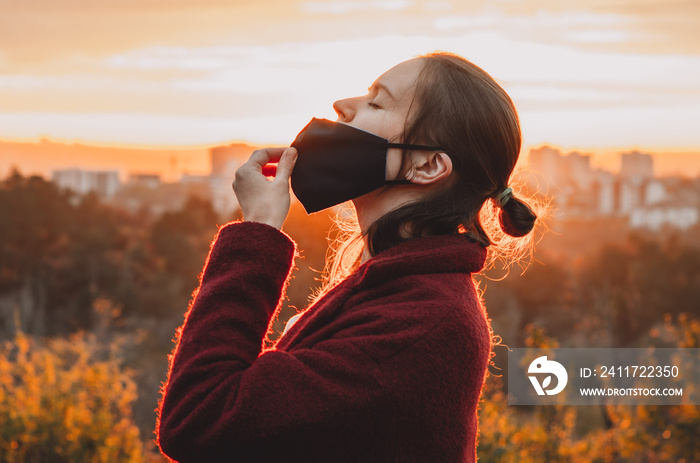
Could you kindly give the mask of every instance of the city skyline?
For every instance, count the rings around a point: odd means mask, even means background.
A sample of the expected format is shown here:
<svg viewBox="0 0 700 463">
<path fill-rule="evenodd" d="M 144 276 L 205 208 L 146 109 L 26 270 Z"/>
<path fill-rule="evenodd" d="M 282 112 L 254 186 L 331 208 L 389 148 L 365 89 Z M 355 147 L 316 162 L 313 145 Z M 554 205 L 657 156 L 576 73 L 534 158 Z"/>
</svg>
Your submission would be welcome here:
<svg viewBox="0 0 700 463">
<path fill-rule="evenodd" d="M 202 146 L 240 141 L 258 145 L 287 145 L 312 116 L 333 118 L 332 101 L 364 93 L 375 78 L 397 62 L 437 49 L 460 53 L 493 75 L 510 93 L 521 115 L 525 149 L 548 143 L 568 151 L 618 151 L 636 149 L 654 152 L 700 152 L 700 135 L 695 126 L 700 109 L 700 33 L 695 26 L 700 7 L 695 3 L 651 1 L 633 4 L 617 0 L 604 3 L 539 1 L 426 2 L 405 0 L 225 2 L 221 0 L 190 1 L 94 2 L 75 0 L 60 5 L 44 0 L 3 5 L 0 32 L 0 140 L 50 139 L 119 146 Z"/>
<path fill-rule="evenodd" d="M 544 195 L 555 212 L 547 221 L 576 220 L 591 221 L 605 218 L 626 221 L 629 228 L 658 231 L 665 227 L 681 230 L 688 230 L 696 226 L 700 220 L 698 201 L 700 197 L 700 178 L 665 177 L 656 175 L 654 155 L 637 151 L 620 153 L 620 170 L 615 172 L 591 164 L 592 155 L 576 152 L 563 153 L 558 149 L 546 145 L 528 152 L 528 168 L 516 176 L 516 190 L 519 195 Z M 133 213 L 148 211 L 157 215 L 181 208 L 189 196 L 194 195 L 209 200 L 214 210 L 222 216 L 231 216 L 239 207 L 230 185 L 235 172 L 246 160 L 250 146 L 238 144 L 211 148 L 208 153 L 210 169 L 208 173 L 199 175 L 185 174 L 176 182 L 163 182 L 160 174 L 130 174 L 128 179 L 120 178 L 120 171 L 112 169 L 59 168 L 52 171 L 51 180 L 59 189 L 70 190 L 81 197 L 92 191 L 106 201 L 124 206 Z"/>
<path fill-rule="evenodd" d="M 130 175 L 160 175 L 165 182 L 177 182 L 182 175 L 209 175 L 212 171 L 210 151 L 237 145 L 238 156 L 243 160 L 259 146 L 242 143 L 224 144 L 184 148 L 142 148 L 55 142 L 47 139 L 43 139 L 38 142 L 9 142 L 0 140 L 0 178 L 5 178 L 14 168 L 24 175 L 38 175 L 49 178 L 54 170 L 65 169 L 102 170 L 118 170 L 123 181 Z M 654 157 L 654 177 L 678 177 L 692 178 L 700 176 L 700 153 L 657 153 L 635 147 L 604 152 L 595 152 L 583 150 L 568 150 L 556 145 L 543 144 L 523 148 L 516 170 L 530 170 L 530 153 L 543 149 L 551 149 L 566 155 L 574 153 L 588 157 L 592 168 L 606 170 L 614 173 L 620 171 L 623 153 L 642 152 Z"/>
</svg>

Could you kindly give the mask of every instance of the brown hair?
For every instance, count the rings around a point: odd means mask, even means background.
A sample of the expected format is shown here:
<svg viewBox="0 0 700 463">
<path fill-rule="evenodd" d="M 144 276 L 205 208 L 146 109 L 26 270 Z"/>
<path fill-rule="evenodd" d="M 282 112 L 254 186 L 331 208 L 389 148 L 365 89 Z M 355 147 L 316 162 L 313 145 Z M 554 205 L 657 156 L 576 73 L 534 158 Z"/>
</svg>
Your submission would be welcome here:
<svg viewBox="0 0 700 463">
<path fill-rule="evenodd" d="M 488 73 L 460 56 L 442 52 L 437 52 L 419 57 L 425 62 L 417 81 L 413 105 L 403 136 L 403 143 L 437 146 L 443 149 L 452 160 L 453 170 L 449 185 L 416 202 L 411 203 L 389 212 L 374 222 L 367 230 L 364 237 L 372 256 L 412 237 L 446 234 L 467 233 L 484 246 L 496 243 L 501 250 L 508 250 L 510 259 L 516 259 L 532 240 L 515 240 L 511 239 L 529 235 L 538 217 L 528 204 L 514 195 L 508 197 L 501 207 L 492 200 L 486 205 L 488 199 L 498 197 L 509 185 L 521 148 L 521 134 L 517 112 L 510 98 Z M 335 257 L 326 275 L 325 290 L 340 281 L 359 261 L 361 242 L 357 233 L 345 233 L 346 239 L 334 249 Z"/>
</svg>

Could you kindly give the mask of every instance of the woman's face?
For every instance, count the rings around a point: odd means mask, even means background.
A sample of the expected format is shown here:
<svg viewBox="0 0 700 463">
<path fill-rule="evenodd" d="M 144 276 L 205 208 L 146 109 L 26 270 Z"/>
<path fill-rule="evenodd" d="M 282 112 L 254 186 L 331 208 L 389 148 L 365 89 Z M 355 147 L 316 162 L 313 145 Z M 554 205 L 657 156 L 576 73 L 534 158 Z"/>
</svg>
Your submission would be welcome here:
<svg viewBox="0 0 700 463">
<path fill-rule="evenodd" d="M 401 136 L 404 131 L 411 104 L 413 100 L 416 81 L 424 65 L 422 59 L 413 59 L 399 64 L 386 72 L 377 79 L 369 89 L 369 93 L 362 96 L 336 101 L 332 106 L 338 115 L 337 121 L 374 134 L 394 142 L 400 141 Z"/>
<path fill-rule="evenodd" d="M 399 64 L 380 76 L 370 88 L 368 95 L 336 101 L 333 106 L 338 115 L 337 121 L 368 132 L 394 142 L 401 142 L 414 96 L 416 82 L 425 63 L 420 59 L 414 59 Z M 394 194 L 377 196 L 381 189 L 366 194 L 353 200 L 360 224 L 363 230 L 388 211 L 396 207 L 396 202 L 405 202 L 406 198 L 400 194 L 399 190 L 392 190 Z M 402 166 L 403 158 L 401 149 L 392 148 L 387 151 L 387 157 L 385 174 L 387 180 L 397 179 Z"/>
</svg>

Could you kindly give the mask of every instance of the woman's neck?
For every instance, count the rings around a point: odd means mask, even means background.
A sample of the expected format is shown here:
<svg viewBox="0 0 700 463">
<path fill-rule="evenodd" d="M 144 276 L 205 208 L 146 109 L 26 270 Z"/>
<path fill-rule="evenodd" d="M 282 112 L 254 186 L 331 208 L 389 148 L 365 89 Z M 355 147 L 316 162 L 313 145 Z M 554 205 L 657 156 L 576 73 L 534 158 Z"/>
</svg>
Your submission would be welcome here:
<svg viewBox="0 0 700 463">
<path fill-rule="evenodd" d="M 367 211 L 367 209 L 355 204 L 355 210 L 363 242 L 363 246 L 360 264 L 363 264 L 372 257 L 369 248 L 369 244 L 367 236 L 367 232 L 371 226 L 378 217 L 374 217 L 372 213 L 374 210 Z"/>
<path fill-rule="evenodd" d="M 394 209 L 392 208 L 386 208 L 386 210 L 380 207 L 362 207 L 362 203 L 359 204 L 355 203 L 356 214 L 363 241 L 363 249 L 360 263 L 363 264 L 372 257 L 368 239 L 368 231 L 375 222 L 387 213 Z M 405 239 L 409 239 L 413 236 L 410 230 L 412 228 L 410 223 L 403 223 L 399 232 L 400 236 Z M 394 208 L 397 208 L 404 204 L 393 204 Z"/>
<path fill-rule="evenodd" d="M 360 265 L 364 264 L 367 261 L 372 257 L 369 250 L 366 240 L 365 239 L 365 244 L 363 248 L 362 255 L 360 262 Z"/>
</svg>

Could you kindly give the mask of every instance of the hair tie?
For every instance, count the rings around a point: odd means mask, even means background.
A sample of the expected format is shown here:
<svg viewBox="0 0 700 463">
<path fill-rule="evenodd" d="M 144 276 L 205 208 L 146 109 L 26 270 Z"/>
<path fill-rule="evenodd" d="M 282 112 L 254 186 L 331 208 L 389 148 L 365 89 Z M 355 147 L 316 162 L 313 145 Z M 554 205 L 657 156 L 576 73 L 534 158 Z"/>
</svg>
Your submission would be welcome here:
<svg viewBox="0 0 700 463">
<path fill-rule="evenodd" d="M 510 187 L 508 187 L 503 190 L 494 198 L 497 206 L 502 209 L 508 201 L 513 195 L 512 196 L 513 189 Z"/>
</svg>

